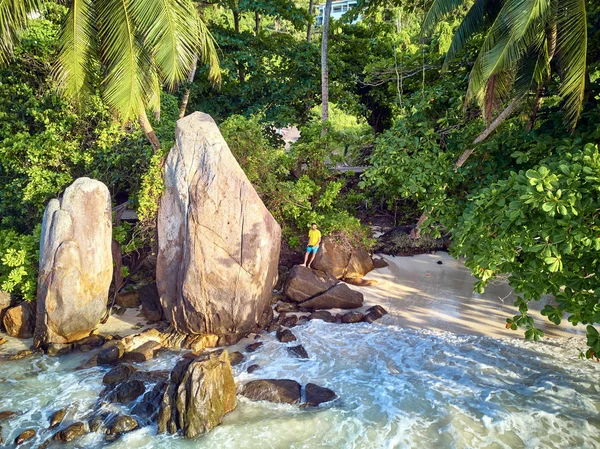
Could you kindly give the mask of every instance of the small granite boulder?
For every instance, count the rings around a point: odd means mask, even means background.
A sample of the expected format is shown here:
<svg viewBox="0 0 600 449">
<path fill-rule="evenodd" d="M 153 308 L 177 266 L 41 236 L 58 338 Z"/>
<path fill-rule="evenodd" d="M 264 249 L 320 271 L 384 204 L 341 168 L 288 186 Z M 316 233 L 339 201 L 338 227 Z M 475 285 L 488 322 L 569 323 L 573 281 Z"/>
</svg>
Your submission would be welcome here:
<svg viewBox="0 0 600 449">
<path fill-rule="evenodd" d="M 311 269 L 300 265 L 296 265 L 291 270 L 285 285 L 284 290 L 285 294 L 292 300 L 298 303 L 305 301 L 330 289 L 339 282 L 336 278 L 323 272 Z"/>
<path fill-rule="evenodd" d="M 281 342 L 283 343 L 287 343 L 292 342 L 297 340 L 294 334 L 289 330 L 287 329 L 283 329 L 285 330 L 278 330 L 276 334 L 277 339 Z"/>
<path fill-rule="evenodd" d="M 31 338 L 33 335 L 35 324 L 35 309 L 33 304 L 29 302 L 23 302 L 23 303 L 5 310 L 2 322 L 7 334 L 12 337 L 23 338 Z"/>
<path fill-rule="evenodd" d="M 312 383 L 310 383 L 305 386 L 306 402 L 309 406 L 317 406 L 323 403 L 331 401 L 337 398 L 337 394 L 333 390 L 323 387 L 317 385 Z"/>
<path fill-rule="evenodd" d="M 329 309 L 339 308 L 340 309 L 352 309 L 362 307 L 364 298 L 362 293 L 351 289 L 345 284 L 338 284 L 324 293 L 309 300 L 301 303 L 301 307 L 308 310 Z"/>
<path fill-rule="evenodd" d="M 287 347 L 288 351 L 292 356 L 303 359 L 308 359 L 309 357 L 307 352 L 303 346 L 301 345 L 296 345 L 298 346 Z"/>
<path fill-rule="evenodd" d="M 249 399 L 257 401 L 265 401 L 279 403 L 297 404 L 300 400 L 301 396 L 301 386 L 297 381 L 284 379 L 280 380 L 274 379 L 264 379 L 252 381 L 244 385 L 241 394 Z"/>
</svg>

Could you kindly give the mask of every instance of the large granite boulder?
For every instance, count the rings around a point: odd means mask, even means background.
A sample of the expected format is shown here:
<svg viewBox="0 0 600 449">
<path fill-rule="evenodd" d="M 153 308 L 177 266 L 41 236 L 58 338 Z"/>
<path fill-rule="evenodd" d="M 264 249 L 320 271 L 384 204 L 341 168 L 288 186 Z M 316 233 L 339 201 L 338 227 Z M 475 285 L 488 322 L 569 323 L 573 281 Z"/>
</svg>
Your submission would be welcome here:
<svg viewBox="0 0 600 449">
<path fill-rule="evenodd" d="M 321 271 L 317 271 L 300 265 L 295 265 L 290 272 L 284 288 L 285 295 L 294 301 L 300 303 L 328 290 L 337 284 L 338 280 L 334 277 Z"/>
<path fill-rule="evenodd" d="M 361 246 L 355 247 L 340 244 L 330 237 L 324 237 L 322 241 L 318 252 L 311 266 L 315 269 L 325 272 L 338 279 L 349 278 L 360 278 L 374 269 L 373 262 L 365 248 Z"/>
<path fill-rule="evenodd" d="M 160 406 L 158 417 L 158 432 L 176 434 L 179 430 L 186 438 L 193 438 L 208 431 L 221 423 L 224 415 L 234 410 L 237 405 L 236 388 L 227 351 L 223 351 L 219 354 L 206 354 L 197 358 L 190 358 L 184 359 L 177 364 L 172 372 Z"/>
<path fill-rule="evenodd" d="M 2 319 L 2 323 L 6 333 L 10 336 L 20 338 L 31 338 L 33 334 L 35 322 L 35 311 L 34 304 L 27 302 L 23 302 L 23 303 L 8 309 L 4 312 Z"/>
<path fill-rule="evenodd" d="M 205 114 L 197 112 L 177 121 L 176 141 L 167 158 L 164 171 L 165 190 L 161 199 L 158 220 L 157 286 L 167 320 L 179 331 L 190 334 L 216 334 L 222 343 L 230 345 L 249 333 L 265 326 L 273 288 L 277 279 L 281 232 L 280 227 L 264 205 L 232 154 L 212 118 Z"/>
<path fill-rule="evenodd" d="M 47 205 L 42 224 L 38 284 L 36 325 L 34 343 L 37 348 L 48 343 L 70 343 L 86 337 L 98 323 L 105 312 L 113 270 L 111 249 L 112 225 L 110 195 L 107 187 L 99 181 L 83 177 L 78 179 L 66 189 L 62 199 L 53 199 Z"/>
</svg>

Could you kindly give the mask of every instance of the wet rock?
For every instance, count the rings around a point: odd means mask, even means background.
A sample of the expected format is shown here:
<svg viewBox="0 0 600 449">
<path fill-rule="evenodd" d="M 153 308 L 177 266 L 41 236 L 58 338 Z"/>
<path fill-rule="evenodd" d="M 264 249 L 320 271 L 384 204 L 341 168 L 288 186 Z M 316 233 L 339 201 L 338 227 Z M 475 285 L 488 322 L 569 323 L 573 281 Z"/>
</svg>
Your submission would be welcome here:
<svg viewBox="0 0 600 449">
<path fill-rule="evenodd" d="M 105 338 L 100 335 L 93 334 L 89 336 L 75 342 L 75 348 L 80 351 L 84 352 L 88 352 L 94 349 L 101 347 L 105 342 Z"/>
<path fill-rule="evenodd" d="M 341 283 L 328 290 L 324 293 L 309 300 L 301 303 L 301 307 L 308 310 L 329 309 L 337 308 L 342 309 L 352 309 L 362 307 L 364 298 L 363 294 L 357 291 L 351 289 L 345 284 Z"/>
<path fill-rule="evenodd" d="M 137 348 L 124 354 L 122 358 L 126 361 L 135 362 L 144 362 L 152 359 L 161 348 L 161 344 L 155 341 L 148 341 Z"/>
<path fill-rule="evenodd" d="M 363 319 L 364 322 L 371 323 L 382 317 L 388 313 L 382 306 L 378 305 L 371 307 L 365 311 L 365 315 Z"/>
<path fill-rule="evenodd" d="M 134 417 L 125 415 L 120 415 L 111 422 L 108 427 L 108 435 L 116 436 L 124 434 L 133 431 L 139 427 L 139 423 Z"/>
<path fill-rule="evenodd" d="M 141 287 L 138 291 L 141 304 L 142 313 L 148 323 L 154 323 L 164 319 L 163 309 L 160 303 L 160 299 L 157 288 L 156 283 L 152 283 Z"/>
<path fill-rule="evenodd" d="M 59 441 L 63 443 L 70 442 L 82 436 L 86 433 L 85 426 L 84 422 L 75 422 L 64 429 L 55 434 L 53 438 L 54 441 Z"/>
<path fill-rule="evenodd" d="M 379 269 L 384 268 L 389 266 L 389 264 L 385 259 L 381 258 L 377 258 L 373 259 L 373 264 L 375 269 Z"/>
<path fill-rule="evenodd" d="M 16 445 L 20 445 L 27 441 L 28 441 L 34 438 L 37 432 L 33 429 L 27 429 L 20 434 L 16 437 L 15 442 Z"/>
<path fill-rule="evenodd" d="M 346 277 L 351 278 L 361 278 L 373 269 L 373 261 L 365 248 L 361 246 L 355 247 L 340 244 L 330 237 L 324 237 L 321 244 L 314 261 L 312 267 L 327 273 L 339 279 Z"/>
<path fill-rule="evenodd" d="M 169 375 L 171 371 L 165 370 L 154 370 L 150 371 L 137 371 L 132 374 L 129 378 L 131 380 L 137 380 L 141 381 L 145 383 L 157 383 L 162 382 L 168 380 Z"/>
<path fill-rule="evenodd" d="M 243 354 L 241 352 L 238 351 L 230 353 L 229 358 L 230 356 L 230 362 L 231 366 L 235 366 L 243 362 L 244 358 L 245 358 Z"/>
<path fill-rule="evenodd" d="M 141 304 L 140 294 L 136 291 L 128 291 L 126 292 L 122 292 L 117 294 L 115 300 L 115 304 L 120 307 L 127 308 L 138 308 Z"/>
<path fill-rule="evenodd" d="M 290 316 L 285 316 L 280 322 L 282 326 L 287 327 L 294 327 L 298 322 L 299 318 L 295 315 L 288 315 Z"/>
<path fill-rule="evenodd" d="M 314 270 L 300 265 L 296 265 L 291 270 L 284 288 L 285 294 L 293 301 L 299 303 L 307 300 L 328 290 L 339 282 L 336 278 L 323 272 Z"/>
<path fill-rule="evenodd" d="M 16 306 L 10 308 L 5 311 L 2 320 L 4 328 L 7 334 L 12 337 L 23 338 L 31 338 L 33 335 L 35 323 L 35 312 L 34 305 L 29 302 L 24 302 Z"/>
<path fill-rule="evenodd" d="M 293 333 L 289 330 L 287 329 L 283 329 L 285 330 L 281 330 L 277 331 L 276 336 L 279 341 L 283 343 L 287 343 L 292 342 L 297 340 L 297 339 Z"/>
<path fill-rule="evenodd" d="M 145 393 L 141 401 L 135 405 L 132 410 L 132 414 L 137 416 L 144 422 L 148 424 L 156 418 L 164 392 L 168 384 L 166 381 L 161 381 L 155 385 L 153 389 Z"/>
<path fill-rule="evenodd" d="M 135 400 L 143 394 L 145 393 L 145 387 L 144 383 L 138 380 L 128 380 L 118 385 L 114 390 L 109 393 L 108 397 L 109 401 L 118 403 L 127 404 Z"/>
<path fill-rule="evenodd" d="M 361 286 L 362 287 L 375 285 L 379 284 L 377 280 L 369 280 L 361 278 L 344 278 L 343 280 L 345 283 L 357 286 Z"/>
<path fill-rule="evenodd" d="M 62 409 L 55 411 L 50 417 L 50 429 L 56 428 L 57 426 L 61 424 L 66 414 L 66 409 Z"/>
<path fill-rule="evenodd" d="M 272 321 L 267 328 L 267 332 L 272 333 L 270 332 L 278 331 L 282 327 L 280 323 L 276 321 Z"/>
<path fill-rule="evenodd" d="M 100 415 L 93 417 L 88 423 L 88 427 L 89 425 L 90 432 L 97 432 L 103 427 L 104 421 L 106 418 L 106 416 Z"/>
<path fill-rule="evenodd" d="M 66 189 L 61 199 L 53 199 L 47 204 L 42 223 L 39 265 L 36 326 L 34 338 L 34 347 L 42 347 L 48 343 L 71 343 L 88 336 L 104 315 L 113 272 L 113 263 L 111 247 L 112 235 L 112 220 L 110 196 L 109 190 L 102 182 L 84 177 L 76 180 Z"/>
<path fill-rule="evenodd" d="M 165 189 L 161 198 L 158 219 L 158 251 L 156 271 L 157 286 L 167 320 L 179 331 L 189 334 L 212 334 L 225 338 L 232 345 L 246 335 L 268 325 L 268 315 L 263 314 L 271 305 L 272 290 L 277 280 L 281 235 L 280 227 L 265 206 L 232 154 L 212 118 L 204 113 L 196 112 L 178 120 L 175 133 L 176 144 L 168 154 L 164 168 Z"/>
<path fill-rule="evenodd" d="M 245 349 L 246 352 L 253 352 L 255 351 L 262 346 L 263 346 L 264 343 L 262 342 L 257 342 L 246 346 Z"/>
<path fill-rule="evenodd" d="M 35 353 L 31 350 L 22 350 L 8 357 L 8 360 L 12 361 L 19 360 L 24 359 L 22 358 L 28 357 L 34 354 Z"/>
<path fill-rule="evenodd" d="M 342 316 L 341 321 L 343 323 L 357 323 L 362 321 L 364 317 L 364 314 L 358 311 L 350 311 Z"/>
<path fill-rule="evenodd" d="M 111 341 L 106 343 L 99 352 L 97 358 L 97 363 L 100 365 L 109 365 L 117 362 L 123 355 L 125 351 L 125 347 L 118 341 Z"/>
<path fill-rule="evenodd" d="M 444 263 L 440 260 L 438 261 L 437 262 L 438 265 L 442 265 Z"/>
<path fill-rule="evenodd" d="M 323 403 L 331 401 L 337 398 L 337 394 L 333 390 L 323 387 L 317 385 L 312 383 L 308 383 L 305 388 L 306 402 L 310 406 L 317 406 Z"/>
<path fill-rule="evenodd" d="M 158 433 L 176 433 L 180 430 L 186 438 L 193 438 L 208 431 L 222 422 L 224 415 L 234 410 L 237 405 L 235 385 L 227 351 L 223 351 L 220 355 L 206 354 L 195 359 L 185 359 L 179 362 L 172 372 L 161 403 L 158 419 Z"/>
<path fill-rule="evenodd" d="M 329 311 L 324 310 L 320 310 L 312 313 L 308 318 L 309 320 L 313 320 L 318 319 L 327 322 L 331 323 L 335 323 L 336 321 L 336 317 L 332 315 Z"/>
<path fill-rule="evenodd" d="M 297 381 L 284 379 L 279 380 L 275 379 L 264 379 L 248 382 L 243 388 L 241 394 L 249 399 L 257 401 L 265 401 L 277 403 L 282 403 L 295 404 L 299 402 L 301 397 L 301 386 Z"/>
<path fill-rule="evenodd" d="M 0 422 L 2 422 L 10 419 L 18 415 L 17 414 L 17 413 L 13 411 L 3 411 L 1 412 L 0 413 Z"/>
<path fill-rule="evenodd" d="M 103 384 L 108 385 L 115 385 L 128 379 L 137 369 L 132 366 L 128 364 L 120 364 L 108 372 L 107 372 L 103 378 Z"/>
<path fill-rule="evenodd" d="M 304 347 L 302 345 L 298 345 L 296 346 L 288 347 L 287 349 L 290 355 L 291 355 L 298 358 L 307 359 L 309 358 L 308 354 Z"/>
<path fill-rule="evenodd" d="M 254 365 L 250 365 L 247 369 L 247 373 L 251 374 L 259 369 L 260 369 L 260 365 L 256 364 L 252 364 Z"/>
<path fill-rule="evenodd" d="M 298 305 L 294 303 L 284 302 L 280 302 L 282 303 L 278 303 L 275 307 L 275 311 L 279 313 L 285 313 L 296 312 L 300 311 L 300 309 Z"/>
<path fill-rule="evenodd" d="M 53 343 L 49 343 L 45 345 L 45 350 L 48 355 L 53 356 L 58 356 L 67 354 L 73 351 L 74 348 L 72 344 Z"/>
<path fill-rule="evenodd" d="M 6 343 L 7 342 L 6 338 L 2 337 L 0 337 L 0 345 L 2 345 Z"/>
</svg>

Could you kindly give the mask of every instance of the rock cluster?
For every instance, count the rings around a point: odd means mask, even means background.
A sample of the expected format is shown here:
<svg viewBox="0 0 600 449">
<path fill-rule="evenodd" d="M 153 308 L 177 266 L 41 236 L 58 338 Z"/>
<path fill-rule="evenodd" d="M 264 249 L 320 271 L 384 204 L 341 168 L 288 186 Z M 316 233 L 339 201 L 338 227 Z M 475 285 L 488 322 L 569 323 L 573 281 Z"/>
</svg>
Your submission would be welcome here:
<svg viewBox="0 0 600 449">
<path fill-rule="evenodd" d="M 374 269 L 373 262 L 370 256 L 364 247 L 360 246 L 346 246 L 338 243 L 330 237 L 324 237 L 322 241 L 318 252 L 312 265 L 313 268 L 324 272 L 338 279 L 353 278 L 361 278 L 369 272 Z"/>
<path fill-rule="evenodd" d="M 262 379 L 249 382 L 242 387 L 241 394 L 249 399 L 257 401 L 265 401 L 277 403 L 298 404 L 301 400 L 302 387 L 297 381 L 286 379 Z M 306 404 L 310 406 L 317 406 L 323 403 L 332 401 L 338 397 L 333 390 L 310 383 L 305 386 Z"/>
</svg>

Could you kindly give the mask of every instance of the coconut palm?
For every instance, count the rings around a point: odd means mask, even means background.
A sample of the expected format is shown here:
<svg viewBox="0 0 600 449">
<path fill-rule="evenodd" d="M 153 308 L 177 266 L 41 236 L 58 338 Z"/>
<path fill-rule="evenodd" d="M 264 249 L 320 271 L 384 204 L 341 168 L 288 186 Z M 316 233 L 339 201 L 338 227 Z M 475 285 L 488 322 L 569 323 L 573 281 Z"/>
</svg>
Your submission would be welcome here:
<svg viewBox="0 0 600 449">
<path fill-rule="evenodd" d="M 155 149 L 159 148 L 160 144 L 146 116 L 146 110 L 159 111 L 161 86 L 172 88 L 185 79 L 193 68 L 199 55 L 204 62 L 210 64 L 210 77 L 215 81 L 219 79 L 220 73 L 214 41 L 191 0 L 70 0 L 67 5 L 69 9 L 59 37 L 60 49 L 55 67 L 55 75 L 63 92 L 81 105 L 86 97 L 97 85 L 101 86 L 103 97 L 107 104 L 115 110 L 122 121 L 138 120 L 143 130 Z M 28 16 L 43 8 L 44 0 L 0 0 L 0 63 L 8 63 L 20 32 L 27 24 Z"/>
<path fill-rule="evenodd" d="M 586 78 L 587 27 L 585 0 L 434 0 L 426 16 L 423 26 L 424 33 L 432 30 L 436 23 L 446 15 L 468 4 L 472 4 L 458 28 L 446 57 L 445 65 L 462 49 L 470 38 L 479 33 L 484 33 L 484 40 L 470 74 L 467 101 L 475 99 L 480 105 L 489 125 L 492 121 L 492 112 L 508 100 L 519 99 L 529 92 L 538 92 L 534 114 L 537 110 L 541 97 L 541 89 L 551 75 L 550 61 L 554 58 L 560 81 L 559 95 L 562 99 L 567 123 L 572 127 L 576 124 L 582 108 Z"/>
<path fill-rule="evenodd" d="M 329 28 L 332 5 L 332 0 L 326 0 L 326 2 L 323 14 L 321 51 L 321 74 L 322 106 L 322 121 L 325 122 L 329 119 L 329 85 L 328 58 L 329 36 Z M 323 128 L 323 133 L 325 132 L 325 128 Z"/>
</svg>

